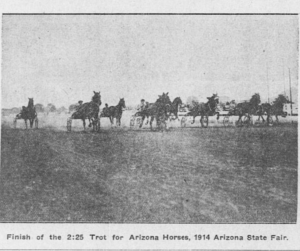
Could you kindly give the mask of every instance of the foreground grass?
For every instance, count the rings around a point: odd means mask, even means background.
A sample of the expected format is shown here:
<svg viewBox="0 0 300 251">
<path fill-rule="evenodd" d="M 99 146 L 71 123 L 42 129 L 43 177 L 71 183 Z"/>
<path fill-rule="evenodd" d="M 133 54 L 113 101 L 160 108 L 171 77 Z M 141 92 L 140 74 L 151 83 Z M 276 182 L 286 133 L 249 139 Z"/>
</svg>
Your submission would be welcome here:
<svg viewBox="0 0 300 251">
<path fill-rule="evenodd" d="M 0 221 L 82 221 L 142 223 L 195 223 L 282 222 L 296 222 L 297 210 L 297 127 L 258 128 L 234 128 L 178 129 L 165 133 L 143 131 L 107 130 L 97 134 L 75 132 L 69 133 L 42 129 L 36 130 L 16 130 L 3 127 L 2 130 L 0 188 Z"/>
</svg>

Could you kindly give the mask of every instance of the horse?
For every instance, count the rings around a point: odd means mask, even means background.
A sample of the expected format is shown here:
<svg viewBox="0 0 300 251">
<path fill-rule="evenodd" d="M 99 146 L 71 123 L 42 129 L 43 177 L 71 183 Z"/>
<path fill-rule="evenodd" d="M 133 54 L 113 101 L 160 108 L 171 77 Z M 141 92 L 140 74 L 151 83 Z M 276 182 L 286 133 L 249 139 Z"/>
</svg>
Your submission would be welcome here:
<svg viewBox="0 0 300 251">
<path fill-rule="evenodd" d="M 157 124 L 157 126 L 165 125 L 171 111 L 171 106 L 172 104 L 168 95 L 168 93 L 163 93 L 162 95 L 158 95 L 159 97 L 156 101 L 155 103 L 150 103 L 148 107 L 147 107 L 142 111 L 139 112 L 140 116 L 142 116 L 142 121 L 139 127 L 141 128 L 143 124 L 145 117 L 149 118 L 150 116 L 151 118 L 150 123 L 150 127 L 152 131 L 152 124 L 155 117 Z"/>
<path fill-rule="evenodd" d="M 200 121 L 202 127 L 206 127 L 207 127 L 208 123 L 208 116 L 212 116 L 216 114 L 218 115 L 217 110 L 217 106 L 219 103 L 219 99 L 217 94 L 213 94 L 212 97 L 207 97 L 208 101 L 205 103 L 198 103 L 188 112 L 186 116 L 193 116 L 193 120 L 191 124 L 194 124 L 195 122 L 195 117 L 200 116 L 201 116 Z M 205 126 L 204 126 L 203 121 L 205 118 Z"/>
<path fill-rule="evenodd" d="M 242 103 L 238 103 L 235 108 L 233 113 L 239 116 L 238 121 L 237 119 L 237 124 L 241 123 L 241 120 L 244 115 L 247 121 L 250 121 L 251 115 L 256 115 L 258 114 L 261 118 L 263 113 L 263 112 L 259 105 L 260 103 L 260 95 L 257 93 L 256 93 L 251 97 L 250 101 L 246 101 Z"/>
<path fill-rule="evenodd" d="M 33 126 L 33 122 L 35 122 L 35 127 L 38 128 L 38 122 L 37 113 L 34 106 L 34 102 L 33 98 L 27 98 L 29 99 L 27 107 L 23 106 L 21 112 L 18 114 L 16 116 L 14 120 L 14 126 L 16 129 L 16 124 L 18 119 L 24 119 L 26 127 L 26 129 L 28 128 L 27 125 L 27 120 L 29 120 L 30 124 L 30 128 L 34 127 Z"/>
<path fill-rule="evenodd" d="M 176 97 L 171 104 L 170 109 L 170 113 L 169 115 L 173 114 L 176 117 L 174 118 L 173 119 L 173 120 L 178 119 L 179 121 L 178 116 L 178 107 L 183 104 L 181 99 L 180 97 Z"/>
<path fill-rule="evenodd" d="M 166 100 L 167 102 L 170 106 L 168 106 L 169 110 L 169 112 L 168 117 L 172 116 L 170 115 L 172 114 L 176 117 L 171 120 L 179 119 L 178 118 L 178 107 L 183 104 L 181 99 L 180 97 L 176 97 L 171 104 L 170 101 Z M 150 115 L 148 112 L 139 111 L 133 116 L 136 117 L 141 116 L 142 118 L 142 123 L 140 124 L 140 128 L 142 127 L 144 119 L 147 118 L 147 120 L 145 124 L 146 125 L 148 124 Z M 146 110 L 154 105 L 154 103 L 152 103 L 146 102 L 145 110 Z M 167 95 L 164 97 L 168 97 L 168 93 L 166 94 L 163 93 L 163 95 Z"/>
<path fill-rule="evenodd" d="M 111 125 L 112 127 L 113 125 L 113 121 L 115 117 L 116 119 L 116 125 L 121 126 L 121 120 L 123 111 L 126 107 L 124 98 L 120 98 L 120 99 L 119 103 L 115 106 L 111 106 L 106 109 L 105 114 L 103 111 L 100 116 L 101 117 L 108 117 L 110 119 Z"/>
<path fill-rule="evenodd" d="M 72 114 L 70 119 L 68 121 L 68 125 L 70 124 L 72 119 L 81 119 L 83 122 L 84 131 L 86 125 L 85 120 L 88 119 L 89 121 L 89 127 L 93 126 L 93 131 L 99 131 L 100 127 L 99 114 L 99 107 L 101 104 L 101 97 L 100 92 L 95 92 L 94 90 L 94 96 L 93 96 L 91 101 L 83 104 L 77 108 L 77 111 L 76 111 Z"/>
<path fill-rule="evenodd" d="M 284 104 L 291 103 L 288 99 L 288 98 L 281 94 L 275 99 L 275 100 L 272 104 L 266 103 L 262 104 L 264 110 L 267 115 L 267 120 L 268 124 L 272 122 L 272 115 L 274 115 L 276 119 L 276 122 L 279 123 L 279 122 L 278 116 L 286 117 L 287 115 L 287 113 L 283 111 Z"/>
</svg>

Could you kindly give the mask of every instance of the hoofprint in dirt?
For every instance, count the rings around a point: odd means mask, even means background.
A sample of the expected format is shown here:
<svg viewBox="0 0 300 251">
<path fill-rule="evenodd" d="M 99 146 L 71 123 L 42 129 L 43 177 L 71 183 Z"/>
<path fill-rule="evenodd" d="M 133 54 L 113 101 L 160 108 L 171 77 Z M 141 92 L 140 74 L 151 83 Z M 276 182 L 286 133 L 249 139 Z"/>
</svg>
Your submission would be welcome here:
<svg viewBox="0 0 300 251">
<path fill-rule="evenodd" d="M 240 128 L 174 129 L 166 133 L 134 130 L 105 130 L 99 133 L 65 132 L 42 129 L 34 130 L 13 129 L 2 126 L 0 191 L 0 221 L 85 221 L 127 223 L 266 223 L 295 223 L 297 216 L 297 127 L 293 126 L 256 128 Z"/>
</svg>

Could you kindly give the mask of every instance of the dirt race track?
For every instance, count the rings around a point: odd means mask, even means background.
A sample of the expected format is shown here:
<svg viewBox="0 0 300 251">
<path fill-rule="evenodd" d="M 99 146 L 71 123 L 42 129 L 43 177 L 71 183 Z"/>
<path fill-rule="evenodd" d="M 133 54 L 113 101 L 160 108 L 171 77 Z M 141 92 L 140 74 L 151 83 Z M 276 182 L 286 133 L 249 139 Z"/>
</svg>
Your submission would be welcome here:
<svg viewBox="0 0 300 251">
<path fill-rule="evenodd" d="M 103 130 L 99 133 L 92 133 L 56 131 L 48 129 L 29 130 L 8 128 L 2 125 L 0 193 L 0 221 L 85 221 L 128 223 L 266 223 L 295 223 L 297 216 L 297 182 L 298 168 L 297 125 L 255 128 L 174 128 L 167 132 L 152 132 L 148 130 L 111 129 Z"/>
</svg>

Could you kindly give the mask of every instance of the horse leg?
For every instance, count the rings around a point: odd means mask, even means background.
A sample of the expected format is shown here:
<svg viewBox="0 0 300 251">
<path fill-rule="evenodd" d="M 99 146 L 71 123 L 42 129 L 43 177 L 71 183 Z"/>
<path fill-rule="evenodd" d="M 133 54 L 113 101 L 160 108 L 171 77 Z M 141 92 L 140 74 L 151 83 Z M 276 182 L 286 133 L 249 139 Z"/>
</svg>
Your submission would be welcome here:
<svg viewBox="0 0 300 251">
<path fill-rule="evenodd" d="M 113 117 L 111 115 L 109 118 L 111 123 L 111 127 L 113 127 Z"/>
<path fill-rule="evenodd" d="M 90 117 L 88 120 L 89 120 L 89 124 L 88 127 L 91 127 L 93 123 L 93 121 Z"/>
<path fill-rule="evenodd" d="M 242 114 L 239 114 L 239 117 L 237 123 L 241 123 L 240 122 L 242 118 Z"/>
<path fill-rule="evenodd" d="M 145 116 L 142 116 L 142 118 L 141 122 L 139 126 L 139 128 L 142 128 L 143 123 L 145 118 Z"/>
<path fill-rule="evenodd" d="M 154 116 L 151 116 L 150 122 L 150 126 L 151 130 L 153 130 L 152 125 L 153 119 L 154 121 Z"/>
<path fill-rule="evenodd" d="M 200 119 L 201 127 L 203 127 L 203 116 L 202 114 Z"/>
<path fill-rule="evenodd" d="M 25 122 L 26 129 L 28 129 L 27 124 L 27 119 L 24 120 Z"/>
<path fill-rule="evenodd" d="M 143 119 L 144 121 L 145 117 L 147 117 L 147 120 L 145 124 L 146 126 L 149 122 L 149 116 L 146 116 L 144 114 Z"/>
<path fill-rule="evenodd" d="M 267 115 L 267 124 L 271 123 L 270 122 L 270 116 L 272 115 L 268 114 Z"/>
<path fill-rule="evenodd" d="M 85 129 L 86 124 L 85 119 L 82 119 L 83 122 L 84 132 L 86 128 Z"/>
<path fill-rule="evenodd" d="M 195 123 L 195 117 L 197 116 L 193 116 L 193 121 L 190 123 L 193 124 Z"/>
<path fill-rule="evenodd" d="M 166 119 L 165 120 L 165 129 L 168 130 L 169 128 L 169 124 L 170 120 L 168 118 Z M 174 118 L 174 120 L 175 120 L 175 119 Z"/>
<path fill-rule="evenodd" d="M 261 117 L 264 123 L 264 120 L 262 116 L 262 115 L 259 114 L 258 116 L 258 120 L 259 122 Z"/>
</svg>

